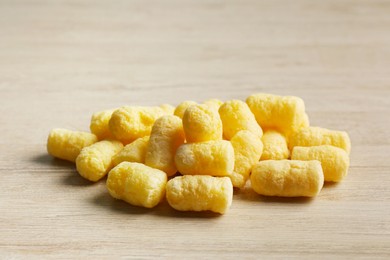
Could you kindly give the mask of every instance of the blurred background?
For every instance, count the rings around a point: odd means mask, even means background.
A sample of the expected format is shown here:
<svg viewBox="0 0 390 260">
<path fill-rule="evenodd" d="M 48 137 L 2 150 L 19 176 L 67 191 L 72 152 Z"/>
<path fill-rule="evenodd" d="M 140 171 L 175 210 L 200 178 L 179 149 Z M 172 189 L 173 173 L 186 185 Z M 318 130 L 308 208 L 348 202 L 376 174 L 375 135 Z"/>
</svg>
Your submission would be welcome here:
<svg viewBox="0 0 390 260">
<path fill-rule="evenodd" d="M 390 88 L 386 83 L 390 70 L 389 1 L 338 1 L 289 1 L 281 0 L 257 1 L 253 0 L 231 1 L 210 0 L 202 1 L 88 1 L 0 0 L 0 7 L 0 86 L 3 98 L 21 99 L 20 95 L 34 92 L 31 97 L 37 102 L 44 100 L 49 108 L 65 112 L 65 108 L 77 110 L 77 104 L 87 102 L 92 106 L 78 116 L 83 116 L 89 112 L 125 104 L 154 104 L 164 102 L 175 104 L 185 99 L 230 98 L 244 98 L 250 93 L 259 91 L 302 96 L 310 107 L 311 90 L 324 98 L 321 107 L 327 110 L 333 107 L 329 102 L 335 102 L 343 97 L 328 97 L 329 90 L 346 89 L 352 92 L 358 89 Z M 353 109 L 353 104 L 345 104 L 345 109 Z"/>
<path fill-rule="evenodd" d="M 1 104 L 3 125 L 13 116 L 5 112 L 23 109 L 27 118 L 20 121 L 19 127 L 29 124 L 28 119 L 39 118 L 42 124 L 29 127 L 41 140 L 46 138 L 48 129 L 57 126 L 87 130 L 90 116 L 93 112 L 123 105 L 155 105 L 166 102 L 175 105 L 184 100 L 201 101 L 210 98 L 230 99 L 235 98 L 244 99 L 250 94 L 258 92 L 300 96 L 304 99 L 313 124 L 334 128 L 355 129 L 360 123 L 376 125 L 360 106 L 364 103 L 381 112 L 388 104 L 390 68 L 390 1 L 342 0 L 321 1 L 252 0 L 232 1 L 209 0 L 201 1 L 178 0 L 166 1 L 90 1 L 0 0 L 0 81 L 1 99 L 15 101 Z M 346 126 L 333 125 L 334 117 L 344 117 L 343 112 L 352 112 L 347 116 L 356 118 Z"/>
</svg>

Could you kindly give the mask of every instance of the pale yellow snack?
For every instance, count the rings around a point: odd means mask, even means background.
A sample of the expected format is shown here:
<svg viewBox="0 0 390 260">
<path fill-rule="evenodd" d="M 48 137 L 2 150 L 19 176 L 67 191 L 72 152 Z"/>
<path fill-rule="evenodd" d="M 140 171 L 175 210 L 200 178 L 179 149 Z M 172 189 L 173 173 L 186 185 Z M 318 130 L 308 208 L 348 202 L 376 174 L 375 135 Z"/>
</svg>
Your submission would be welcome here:
<svg viewBox="0 0 390 260">
<path fill-rule="evenodd" d="M 217 177 L 196 175 L 194 176 L 184 176 L 176 177 L 168 181 L 166 188 L 166 197 L 170 206 L 179 211 L 205 211 L 209 210 L 217 213 L 224 214 L 229 208 L 231 206 L 233 194 L 233 187 L 231 181 L 228 177 Z"/>
<path fill-rule="evenodd" d="M 305 106 L 303 101 L 301 98 L 293 96 L 280 96 L 260 93 L 258 94 L 253 94 L 247 98 L 246 102 L 260 125 L 264 131 L 271 129 L 277 130 L 287 136 L 298 131 L 301 128 L 310 126 L 307 114 L 305 112 Z"/>
<path fill-rule="evenodd" d="M 147 166 L 143 164 L 131 162 L 122 162 L 115 167 L 109 172 L 106 184 L 108 191 L 112 197 L 123 200 L 135 206 L 140 206 L 148 208 L 152 208 L 159 204 L 164 197 L 167 180 L 167 175 L 162 171 Z"/>
<path fill-rule="evenodd" d="M 219 110 L 220 107 L 224 102 L 218 99 L 209 99 L 203 102 L 203 104 L 204 104 L 210 107 L 211 108 L 215 108 L 213 109 Z"/>
<path fill-rule="evenodd" d="M 113 112 L 116 110 L 114 109 L 110 109 L 112 110 L 106 110 L 94 113 L 92 116 L 90 124 L 90 128 L 91 132 L 97 136 L 99 140 L 108 139 L 113 138 L 113 137 L 109 129 L 109 121 Z"/>
<path fill-rule="evenodd" d="M 242 188 L 245 184 L 250 174 L 252 168 L 259 160 L 261 156 L 263 149 L 263 145 L 259 137 L 255 135 L 251 132 L 247 130 L 242 130 L 237 133 L 230 141 L 234 149 L 235 160 L 233 173 L 229 176 L 231 180 L 234 187 Z"/>
<path fill-rule="evenodd" d="M 151 130 L 155 120 L 164 115 L 168 113 L 160 107 L 150 107 L 128 106 L 124 106 L 114 111 L 109 122 L 109 128 L 114 137 L 118 140 L 125 144 L 130 143 L 138 138 L 150 135 Z"/>
<path fill-rule="evenodd" d="M 305 147 L 309 146 L 330 145 L 338 147 L 344 149 L 349 155 L 351 148 L 351 142 L 348 133 L 343 131 L 338 131 L 330 130 L 325 128 L 317 127 L 308 127 L 302 129 L 298 132 L 293 135 L 289 138 L 289 147 L 291 151 L 295 146 L 305 146 Z"/>
<path fill-rule="evenodd" d="M 123 147 L 122 143 L 118 141 L 112 140 L 103 140 L 82 149 L 80 153 L 76 159 L 76 166 L 77 170 L 81 176 L 91 181 L 95 182 L 99 180 L 104 177 L 113 166 L 112 161 L 112 157 L 120 151 Z"/>
<path fill-rule="evenodd" d="M 183 101 L 185 102 L 181 102 L 176 108 L 174 112 L 174 115 L 179 116 L 177 117 L 183 118 L 185 112 L 187 108 L 193 105 L 198 105 L 198 103 L 194 101 Z M 219 108 L 223 103 L 221 100 L 215 99 L 210 99 L 205 101 L 202 103 L 210 108 L 213 108 L 218 110 Z"/>
<path fill-rule="evenodd" d="M 315 160 L 309 161 L 285 160 L 267 160 L 258 162 L 252 169 L 251 177 L 250 177 L 253 190 L 260 195 L 287 197 L 300 197 L 298 196 L 312 197 L 317 196 L 323 187 L 324 177 L 320 162 Z"/>
<path fill-rule="evenodd" d="M 182 121 L 179 117 L 172 115 L 166 115 L 168 116 L 163 116 L 156 120 L 153 126 L 145 158 L 145 164 L 153 168 L 159 169 L 163 171 L 169 176 L 174 175 L 177 171 L 174 160 L 175 154 L 178 147 L 184 143 L 185 139 L 183 128 Z"/>
<path fill-rule="evenodd" d="M 218 141 L 211 141 L 198 143 L 184 144 L 177 149 L 175 157 L 175 163 L 179 172 L 184 175 L 201 175 L 224 176 L 230 176 L 234 169 L 234 150 L 232 145 L 229 141 L 222 140 Z"/>
<path fill-rule="evenodd" d="M 240 100 L 232 100 L 226 102 L 220 106 L 219 110 L 219 114 L 223 125 L 223 135 L 225 139 L 229 140 L 238 132 L 242 130 L 248 130 L 257 136 L 261 137 L 263 133 L 261 128 L 257 122 L 253 114 L 246 103 Z"/>
<path fill-rule="evenodd" d="M 349 157 L 345 150 L 334 146 L 326 145 L 320 145 L 322 146 L 302 147 L 298 146 L 294 147 L 292 152 L 291 159 L 296 160 L 317 160 L 321 162 L 322 167 L 325 181 L 339 182 L 347 175 L 349 166 Z"/>
<path fill-rule="evenodd" d="M 71 131 L 66 129 L 57 128 L 51 130 L 48 137 L 47 142 L 47 150 L 49 154 L 55 157 L 73 162 L 75 161 L 81 150 L 85 147 L 93 144 L 99 140 L 96 135 L 86 132 Z"/>
<path fill-rule="evenodd" d="M 186 139 L 188 143 L 201 142 L 213 140 L 222 140 L 222 122 L 217 109 L 213 109 L 206 105 L 194 105 L 187 108 L 184 114 L 183 119 L 183 128 L 185 133 Z"/>
<path fill-rule="evenodd" d="M 148 144 L 149 140 L 149 136 L 144 136 L 146 137 L 139 138 L 127 145 L 118 153 L 112 158 L 113 165 L 115 166 L 124 161 L 132 162 L 145 163 L 145 157 Z"/>
<path fill-rule="evenodd" d="M 175 115 L 182 119 L 187 108 L 193 105 L 197 105 L 197 102 L 193 101 L 185 101 L 181 103 L 175 108 L 174 115 Z"/>
<path fill-rule="evenodd" d="M 276 131 L 272 130 L 267 130 L 262 137 L 262 142 L 264 146 L 263 152 L 260 160 L 277 160 L 288 159 L 290 155 L 290 152 L 288 148 L 287 141 L 284 135 Z"/>
<path fill-rule="evenodd" d="M 169 104 L 161 104 L 163 105 L 158 106 L 164 110 L 166 115 L 173 115 L 175 110 L 175 107 Z"/>
</svg>

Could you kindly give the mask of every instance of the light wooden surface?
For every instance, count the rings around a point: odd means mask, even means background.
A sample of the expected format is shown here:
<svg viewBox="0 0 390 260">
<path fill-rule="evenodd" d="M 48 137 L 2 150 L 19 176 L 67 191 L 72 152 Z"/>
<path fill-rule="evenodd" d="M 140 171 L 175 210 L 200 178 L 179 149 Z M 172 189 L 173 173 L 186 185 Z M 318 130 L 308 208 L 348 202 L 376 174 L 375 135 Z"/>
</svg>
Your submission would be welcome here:
<svg viewBox="0 0 390 260">
<path fill-rule="evenodd" d="M 260 259 L 272 257 L 385 258 L 390 257 L 390 118 L 390 1 L 339 1 L 241 1 L 31 1 L 1 0 L 0 5 L 0 93 L 1 97 L 0 196 L 0 258 L 76 258 L 91 257 L 104 258 L 131 257 Z M 162 103 L 176 104 L 187 99 L 199 101 L 215 97 L 225 100 L 236 98 L 243 99 L 256 92 L 301 96 L 305 101 L 312 125 L 349 131 L 352 141 L 351 166 L 348 177 L 339 185 L 327 185 L 315 200 L 263 198 L 248 190 L 235 192 L 233 206 L 226 215 L 218 216 L 207 213 L 180 213 L 173 210 L 165 203 L 152 210 L 137 208 L 111 198 L 107 193 L 103 182 L 92 184 L 79 177 L 72 164 L 48 157 L 45 146 L 47 134 L 54 127 L 88 130 L 91 112 L 123 105 L 156 105 Z"/>
</svg>

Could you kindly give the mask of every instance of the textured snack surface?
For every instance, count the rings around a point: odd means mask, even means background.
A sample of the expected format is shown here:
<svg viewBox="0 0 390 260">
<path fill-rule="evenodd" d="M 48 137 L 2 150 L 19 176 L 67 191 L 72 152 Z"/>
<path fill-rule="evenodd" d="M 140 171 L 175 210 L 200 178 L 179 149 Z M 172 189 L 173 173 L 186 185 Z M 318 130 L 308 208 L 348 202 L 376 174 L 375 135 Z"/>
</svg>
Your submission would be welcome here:
<svg viewBox="0 0 390 260">
<path fill-rule="evenodd" d="M 265 132 L 265 130 L 274 129 L 288 136 L 293 133 L 304 127 L 309 127 L 309 122 L 308 117 L 305 111 L 305 106 L 303 101 L 301 98 L 293 96 L 282 96 L 261 93 L 257 94 L 253 94 L 247 98 L 246 102 L 260 125 Z"/>
<path fill-rule="evenodd" d="M 251 181 L 252 187 L 257 194 L 269 196 L 294 197 L 304 196 L 309 197 L 313 197 L 317 195 L 323 187 L 324 179 L 323 173 L 320 162 L 315 160 L 311 161 L 283 160 L 268 160 L 259 162 L 252 168 Z"/>
<path fill-rule="evenodd" d="M 184 175 L 201 175 L 224 176 L 229 176 L 233 172 L 234 166 L 234 150 L 232 145 L 229 141 L 222 140 L 218 141 L 211 141 L 198 143 L 184 144 L 179 147 L 176 152 L 175 159 L 176 166 L 179 172 Z"/>
<path fill-rule="evenodd" d="M 145 158 L 145 164 L 153 168 L 159 169 L 167 173 L 168 177 L 174 175 L 177 171 L 174 160 L 175 154 L 178 147 L 183 144 L 185 140 L 183 128 L 182 124 L 182 120 L 178 117 L 173 115 L 166 115 L 168 116 L 163 116 L 156 120 L 153 126 Z"/>
<path fill-rule="evenodd" d="M 303 147 L 297 146 L 293 148 L 291 159 L 296 160 L 317 160 L 321 162 L 322 167 L 325 181 L 339 182 L 346 176 L 348 172 L 349 162 L 349 157 L 345 150 L 334 146 L 326 145 L 320 145 L 322 146 Z"/>
<path fill-rule="evenodd" d="M 222 140 L 222 122 L 219 115 L 218 110 L 209 107 L 209 106 L 202 104 L 204 105 L 193 105 L 187 108 L 184 114 L 183 119 L 183 127 L 185 134 L 187 143 L 201 142 L 215 140 Z"/>
<path fill-rule="evenodd" d="M 114 111 L 109 122 L 109 128 L 113 136 L 118 140 L 125 144 L 130 143 L 138 138 L 150 135 L 151 130 L 154 123 L 156 119 L 167 113 L 166 111 L 160 107 L 144 107 L 128 106 L 124 106 Z"/>
<path fill-rule="evenodd" d="M 238 100 L 232 100 L 224 103 L 219 109 L 219 114 L 221 118 L 223 126 L 223 135 L 225 139 L 229 140 L 238 132 L 242 130 L 247 130 L 251 132 L 256 136 L 261 137 L 263 133 L 261 128 L 257 122 L 253 114 L 246 103 L 242 101 Z"/>
<path fill-rule="evenodd" d="M 177 116 L 182 119 L 187 108 L 193 105 L 197 105 L 197 102 L 193 101 L 183 101 L 176 107 L 174 111 L 174 115 Z"/>
<path fill-rule="evenodd" d="M 99 140 L 108 139 L 113 138 L 113 137 L 109 129 L 109 121 L 111 118 L 112 113 L 116 110 L 114 109 L 109 109 L 111 110 L 106 110 L 94 113 L 92 116 L 90 124 L 90 128 L 91 132 L 97 136 Z"/>
<path fill-rule="evenodd" d="M 263 153 L 261 157 L 261 160 L 277 160 L 288 159 L 290 155 L 290 152 L 288 148 L 287 141 L 284 135 L 276 131 L 273 130 L 269 130 L 264 133 L 262 140 L 264 146 Z"/>
<path fill-rule="evenodd" d="M 167 180 L 167 176 L 164 172 L 139 163 L 126 162 L 122 162 L 115 167 L 109 172 L 106 184 L 108 191 L 112 197 L 123 200 L 134 206 L 140 206 L 148 208 L 156 207 L 164 197 Z"/>
<path fill-rule="evenodd" d="M 290 137 L 289 141 L 289 146 L 291 151 L 295 146 L 309 146 L 330 145 L 344 149 L 349 155 L 351 148 L 351 142 L 349 136 L 346 132 L 342 131 L 337 131 L 319 127 L 309 127 L 302 129 Z"/>
<path fill-rule="evenodd" d="M 232 202 L 233 188 L 231 181 L 228 177 L 223 177 L 201 176 L 200 175 L 192 176 L 184 176 L 176 177 L 167 182 L 166 195 L 168 203 L 175 209 L 181 211 L 204 211 L 208 210 L 222 214 L 224 214 L 229 208 Z"/>
<path fill-rule="evenodd" d="M 148 144 L 149 140 L 149 136 L 144 136 L 146 137 L 139 138 L 127 145 L 118 153 L 112 158 L 113 164 L 115 166 L 124 161 L 132 162 L 145 163 L 145 157 Z"/>
<path fill-rule="evenodd" d="M 247 130 L 243 130 L 237 133 L 230 141 L 234 149 L 235 161 L 234 166 L 234 170 L 230 176 L 233 186 L 236 187 L 242 188 L 245 184 L 250 174 L 252 168 L 259 160 L 261 156 L 263 149 L 263 145 L 259 137 L 255 135 L 251 132 Z"/>
<path fill-rule="evenodd" d="M 98 141 L 96 135 L 90 133 L 67 130 L 67 129 L 56 128 L 51 130 L 48 137 L 47 144 L 47 150 L 49 154 L 55 157 L 73 162 L 75 161 L 80 152 L 84 147 L 89 146 Z"/>
<path fill-rule="evenodd" d="M 91 133 L 77 132 L 64 129 L 53 129 L 50 133 L 47 142 L 47 151 L 53 156 L 75 162 L 78 173 L 86 179 L 96 182 L 108 175 L 106 186 L 111 196 L 135 206 L 150 208 L 155 207 L 166 197 L 170 206 L 181 211 L 211 211 L 224 214 L 232 204 L 233 188 L 243 189 L 251 186 L 256 193 L 266 196 L 295 197 L 314 197 L 318 195 L 326 181 L 338 182 L 343 180 L 348 173 L 351 142 L 347 133 L 318 127 L 310 127 L 304 101 L 298 97 L 258 93 L 250 96 L 244 101 L 234 99 L 224 102 L 218 99 L 210 99 L 203 102 L 184 101 L 176 107 L 166 104 L 155 106 L 127 106 L 93 113 L 90 123 Z"/>
<path fill-rule="evenodd" d="M 82 149 L 79 155 L 76 159 L 76 166 L 77 170 L 81 176 L 91 181 L 95 182 L 99 180 L 104 177 L 113 166 L 112 161 L 113 156 L 119 152 L 123 147 L 122 143 L 118 141 L 112 140 L 104 140 L 93 144 L 93 145 L 86 147 Z"/>
</svg>

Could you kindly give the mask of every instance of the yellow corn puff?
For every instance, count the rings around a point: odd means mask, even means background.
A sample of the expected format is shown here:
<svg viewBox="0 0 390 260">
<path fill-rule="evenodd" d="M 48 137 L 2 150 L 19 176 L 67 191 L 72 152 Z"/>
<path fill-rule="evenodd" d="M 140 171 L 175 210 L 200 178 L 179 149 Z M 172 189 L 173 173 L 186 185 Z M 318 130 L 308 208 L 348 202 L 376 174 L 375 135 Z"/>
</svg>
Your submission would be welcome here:
<svg viewBox="0 0 390 260">
<path fill-rule="evenodd" d="M 248 130 L 260 138 L 263 133 L 261 128 L 257 122 L 253 114 L 246 103 L 242 101 L 238 100 L 232 100 L 224 103 L 219 109 L 219 114 L 222 121 L 223 127 L 223 135 L 225 139 L 229 140 L 238 132 L 242 130 Z"/>
<path fill-rule="evenodd" d="M 197 105 L 198 104 L 194 101 L 185 101 L 181 103 L 175 108 L 174 115 L 177 116 L 182 119 L 187 108 L 193 105 Z"/>
<path fill-rule="evenodd" d="M 90 124 L 90 128 L 91 132 L 97 136 L 99 140 L 108 139 L 113 137 L 109 129 L 109 121 L 113 112 L 116 110 L 114 109 L 110 109 L 112 110 L 106 110 L 94 113 L 92 116 Z"/>
<path fill-rule="evenodd" d="M 205 211 L 209 210 L 217 213 L 224 214 L 229 208 L 231 206 L 233 194 L 233 187 L 231 181 L 228 177 L 217 177 L 196 175 L 194 176 L 184 176 L 176 177 L 168 181 L 166 189 L 166 197 L 170 206 L 179 211 Z"/>
<path fill-rule="evenodd" d="M 75 161 L 80 152 L 84 147 L 89 146 L 98 141 L 96 135 L 90 133 L 67 130 L 67 129 L 56 128 L 51 130 L 47 142 L 47 150 L 49 154 L 55 157 L 73 162 Z"/>
<path fill-rule="evenodd" d="M 277 160 L 288 159 L 290 155 L 290 152 L 288 148 L 287 141 L 284 135 L 276 131 L 272 130 L 267 130 L 264 134 L 262 138 L 262 142 L 264 146 L 263 151 L 261 158 L 261 160 Z"/>
<path fill-rule="evenodd" d="M 301 128 L 309 126 L 308 116 L 305 112 L 305 106 L 303 101 L 301 98 L 293 96 L 280 96 L 260 93 L 258 94 L 253 94 L 247 98 L 246 102 L 260 125 L 264 131 L 271 129 L 277 130 L 287 136 L 298 131 Z"/>
<path fill-rule="evenodd" d="M 91 181 L 95 182 L 99 180 L 104 177 L 113 166 L 112 161 L 112 157 L 122 149 L 123 145 L 119 141 L 109 140 L 103 140 L 82 149 L 79 155 L 76 159 L 76 166 L 77 170 L 81 176 Z"/>
<path fill-rule="evenodd" d="M 263 145 L 259 137 L 255 135 L 251 132 L 247 130 L 243 130 L 237 133 L 230 141 L 234 149 L 235 160 L 233 173 L 229 176 L 231 179 L 233 186 L 236 187 L 242 188 L 245 184 L 250 174 L 252 168 L 259 160 L 261 156 L 263 149 Z"/>
<path fill-rule="evenodd" d="M 168 116 L 163 116 L 156 120 L 153 126 L 149 142 L 147 149 L 145 160 L 145 164 L 153 168 L 159 169 L 167 173 L 168 177 L 174 175 L 177 171 L 174 160 L 175 154 L 178 147 L 183 144 L 185 140 L 183 128 L 182 124 L 182 120 L 178 117 L 173 115 L 166 115 Z"/>
<path fill-rule="evenodd" d="M 106 184 L 108 191 L 112 197 L 123 200 L 135 206 L 140 206 L 148 208 L 153 208 L 164 198 L 167 179 L 167 175 L 162 171 L 147 166 L 143 164 L 130 162 L 122 162 L 115 167 L 109 172 Z"/>
<path fill-rule="evenodd" d="M 351 148 L 351 142 L 348 133 L 342 131 L 338 131 L 330 130 L 325 128 L 317 127 L 308 127 L 302 129 L 298 132 L 293 135 L 289 138 L 289 146 L 291 151 L 295 146 L 308 146 L 331 145 L 345 150 L 349 155 Z"/>
<path fill-rule="evenodd" d="M 201 142 L 213 140 L 222 140 L 222 122 L 219 115 L 218 111 L 209 107 L 206 105 L 194 105 L 189 107 L 188 107 L 184 114 L 183 119 L 183 128 L 185 133 L 186 139 L 188 143 Z"/>
<path fill-rule="evenodd" d="M 130 143 L 138 138 L 150 135 L 151 130 L 155 120 L 165 114 L 167 112 L 160 107 L 146 107 L 126 106 L 118 109 L 114 111 L 109 122 L 109 128 L 113 136 L 118 140 L 125 144 Z"/>
<path fill-rule="evenodd" d="M 297 197 L 302 196 L 309 197 L 313 197 L 319 194 L 323 186 L 324 181 L 324 177 L 320 162 L 315 160 L 311 161 L 283 160 L 267 160 L 258 162 L 252 169 L 251 177 L 250 177 L 253 190 L 260 195 L 288 197 Z"/>
<path fill-rule="evenodd" d="M 303 147 L 297 146 L 293 148 L 291 159 L 296 160 L 317 160 L 321 162 L 322 167 L 325 181 L 339 182 L 347 175 L 349 166 L 349 157 L 345 150 L 334 146 L 326 145 L 320 145 L 322 146 Z"/>
<path fill-rule="evenodd" d="M 144 136 L 146 137 L 139 138 L 127 145 L 118 153 L 112 158 L 113 165 L 115 166 L 124 161 L 132 162 L 145 163 L 145 157 L 148 144 L 149 140 L 149 136 Z"/>
<path fill-rule="evenodd" d="M 199 143 L 184 144 L 179 147 L 176 152 L 175 159 L 176 166 L 179 172 L 184 175 L 201 175 L 224 176 L 229 176 L 233 172 L 234 166 L 234 150 L 231 143 L 229 141 L 222 140 L 218 141 L 211 141 Z"/>
</svg>

